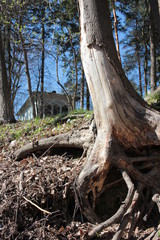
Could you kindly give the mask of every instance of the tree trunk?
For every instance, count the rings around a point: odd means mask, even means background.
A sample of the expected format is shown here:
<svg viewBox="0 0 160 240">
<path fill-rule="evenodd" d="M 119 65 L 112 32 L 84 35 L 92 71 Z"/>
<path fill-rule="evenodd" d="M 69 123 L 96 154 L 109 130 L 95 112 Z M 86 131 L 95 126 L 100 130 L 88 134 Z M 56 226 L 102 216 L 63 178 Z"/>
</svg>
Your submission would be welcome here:
<svg viewBox="0 0 160 240">
<path fill-rule="evenodd" d="M 144 81 L 145 85 L 144 86 L 145 93 L 147 96 L 148 89 L 147 88 L 148 84 L 147 77 L 148 64 L 147 53 L 148 52 L 147 49 L 147 43 L 144 44 L 145 51 L 144 56 L 145 54 L 144 59 Z"/>
<path fill-rule="evenodd" d="M 160 21 L 160 0 L 150 0 L 151 13 L 153 21 L 154 21 L 155 28 L 158 35 L 158 39 L 160 40 L 160 23 L 159 25 Z"/>
<path fill-rule="evenodd" d="M 25 45 L 24 40 L 20 29 L 19 34 L 20 38 L 23 52 L 24 56 L 25 68 L 26 75 L 28 84 L 28 87 L 29 95 L 33 111 L 33 118 L 37 117 L 36 116 L 35 106 L 33 93 L 32 92 L 31 80 L 29 70 L 28 58 L 26 48 L 25 50 Z"/>
<path fill-rule="evenodd" d="M 28 56 L 27 51 L 25 47 L 25 43 L 22 33 L 23 28 L 22 24 L 22 20 L 21 11 L 23 10 L 21 6 L 20 5 L 20 9 L 19 24 L 19 35 L 21 43 L 23 53 L 24 57 L 25 67 L 25 71 L 27 79 L 28 85 L 29 97 L 31 102 L 33 114 L 33 118 L 36 118 L 35 101 L 34 98 L 32 91 L 31 79 L 30 74 L 28 60 Z M 23 6 L 23 0 L 21 0 L 21 5 Z"/>
<path fill-rule="evenodd" d="M 83 109 L 84 107 L 84 81 L 85 83 L 84 76 L 84 71 L 82 67 L 81 72 L 81 84 L 80 97 L 80 108 Z"/>
<path fill-rule="evenodd" d="M 90 93 L 87 82 L 86 83 L 86 109 L 89 110 L 90 110 Z"/>
<path fill-rule="evenodd" d="M 143 96 L 142 86 L 142 82 L 141 71 L 141 61 L 140 56 L 139 49 L 137 49 L 137 54 L 136 52 L 137 56 L 138 67 L 139 77 L 139 87 L 140 95 Z"/>
<path fill-rule="evenodd" d="M 68 104 L 69 105 L 71 110 L 75 109 L 73 107 L 73 103 L 71 98 L 68 94 L 65 88 L 60 82 L 59 78 L 58 65 L 58 54 L 57 52 L 56 61 L 56 71 L 57 83 L 62 89 L 62 90 L 66 97 Z"/>
<path fill-rule="evenodd" d="M 43 9 L 42 12 L 42 23 L 41 28 L 42 34 L 41 32 L 42 36 L 42 56 L 41 71 L 41 88 L 40 103 L 40 118 L 43 118 L 43 105 L 44 105 L 43 101 L 44 85 L 44 71 L 45 55 L 44 49 L 45 43 L 45 28 L 43 20 L 45 12 L 44 11 Z"/>
<path fill-rule="evenodd" d="M 126 225 L 131 218 L 134 218 L 134 214 L 138 212 L 138 207 L 144 207 L 144 201 L 153 201 L 145 196 L 148 193 L 153 195 L 155 191 L 158 195 L 160 191 L 159 181 L 160 179 L 159 173 L 160 165 L 160 151 L 158 147 L 160 146 L 160 117 L 159 113 L 151 109 L 135 91 L 127 79 L 123 71 L 117 55 L 112 34 L 109 9 L 107 0 L 95 1 L 97 0 L 79 0 L 80 12 L 81 36 L 81 56 L 85 73 L 92 99 L 97 130 L 97 134 L 93 148 L 76 182 L 76 187 L 79 198 L 79 203 L 81 210 L 86 218 L 93 223 L 101 221 L 101 215 L 96 211 L 97 203 L 100 199 L 102 193 L 106 192 L 109 187 L 119 183 L 118 188 L 122 187 L 121 179 L 122 177 L 124 185 L 128 188 L 128 193 L 122 201 L 115 213 L 105 221 L 97 226 L 88 234 L 88 239 L 94 236 L 104 228 L 112 224 L 121 222 L 120 227 L 113 239 L 120 239 Z M 119 172 L 120 179 L 110 179 L 110 174 L 114 169 Z M 130 236 L 136 225 L 131 224 Z M 141 215 L 145 212 L 140 209 Z M 117 195 L 113 199 L 117 201 Z M 115 178 L 115 174 L 111 177 Z"/>
<path fill-rule="evenodd" d="M 0 30 L 0 122 L 15 122 L 15 120 L 12 106 L 11 101 L 11 89 L 9 88 L 9 84 L 7 78 L 7 74 L 5 62 L 5 58 L 4 53 L 2 41 L 1 28 Z"/>
<path fill-rule="evenodd" d="M 71 48 L 73 53 L 74 61 L 75 77 L 75 84 L 73 98 L 73 109 L 77 108 L 76 107 L 77 92 L 78 88 L 78 75 L 77 60 L 77 56 L 75 48 L 72 41 L 72 36 L 70 31 L 68 28 L 68 30 L 70 41 Z"/>
<path fill-rule="evenodd" d="M 139 78 L 139 87 L 140 95 L 142 96 L 143 95 L 142 86 L 141 70 L 141 63 L 140 52 L 140 48 L 139 44 L 140 46 L 138 39 L 136 35 L 136 53 L 138 66 Z M 136 18 L 136 33 L 138 33 L 137 24 L 138 26 L 138 21 Z"/>
<path fill-rule="evenodd" d="M 121 62 L 120 52 L 119 43 L 118 31 L 117 24 L 117 18 L 115 6 L 116 0 L 112 0 L 113 15 L 114 19 L 114 28 L 115 34 L 116 44 L 116 48 L 119 60 Z"/>
<path fill-rule="evenodd" d="M 155 31 L 153 21 L 151 16 L 150 31 L 150 51 L 151 67 L 150 79 L 151 89 L 152 93 L 156 88 L 157 84 L 156 83 L 156 53 L 155 38 Z"/>
</svg>

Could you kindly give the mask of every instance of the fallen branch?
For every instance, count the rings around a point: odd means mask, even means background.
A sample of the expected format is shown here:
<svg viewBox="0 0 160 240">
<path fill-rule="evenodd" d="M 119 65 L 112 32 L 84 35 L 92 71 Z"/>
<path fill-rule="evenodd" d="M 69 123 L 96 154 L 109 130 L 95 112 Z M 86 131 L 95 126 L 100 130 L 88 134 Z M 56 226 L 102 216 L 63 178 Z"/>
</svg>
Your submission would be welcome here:
<svg viewBox="0 0 160 240">
<path fill-rule="evenodd" d="M 41 211 L 47 214 L 51 214 L 53 213 L 46 210 L 43 209 L 34 203 L 32 201 L 28 199 L 24 196 L 23 197 L 24 199 L 31 204 Z"/>
</svg>

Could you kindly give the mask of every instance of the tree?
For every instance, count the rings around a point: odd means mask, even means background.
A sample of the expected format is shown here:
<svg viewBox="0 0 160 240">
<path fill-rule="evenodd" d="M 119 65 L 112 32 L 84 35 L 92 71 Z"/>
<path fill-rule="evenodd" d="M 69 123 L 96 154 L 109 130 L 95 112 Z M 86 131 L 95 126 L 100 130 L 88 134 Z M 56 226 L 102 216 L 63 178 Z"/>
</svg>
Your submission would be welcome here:
<svg viewBox="0 0 160 240">
<path fill-rule="evenodd" d="M 159 25 L 160 19 L 160 0 L 150 0 L 150 4 L 152 17 L 154 22 L 155 28 L 156 26 L 156 31 L 158 35 L 159 40 L 160 38 L 160 23 Z"/>
<path fill-rule="evenodd" d="M 89 234 L 88 239 L 94 236 L 104 228 L 114 223 L 120 223 L 120 226 L 113 239 L 120 239 L 125 228 L 128 222 L 132 219 L 128 239 L 130 239 L 132 233 L 139 219 L 144 217 L 148 218 L 148 214 L 147 206 L 155 201 L 159 209 L 160 188 L 159 184 L 160 178 L 159 174 L 160 164 L 160 151 L 158 147 L 160 146 L 160 116 L 158 112 L 150 108 L 136 92 L 131 85 L 122 69 L 121 65 L 118 59 L 111 30 L 110 15 L 107 0 L 95 1 L 97 0 L 79 0 L 80 12 L 81 36 L 81 56 L 85 73 L 93 103 L 94 113 L 97 130 L 97 134 L 95 142 L 91 152 L 76 182 L 76 187 L 81 210 L 86 218 L 93 223 L 100 222 L 99 216 L 96 212 L 97 201 L 105 190 L 111 187 L 118 186 L 122 191 L 122 186 L 129 189 L 125 197 L 118 206 L 112 216 L 102 223 L 95 226 Z M 114 201 L 118 200 L 116 195 Z"/>
<path fill-rule="evenodd" d="M 127 49 L 124 55 L 124 68 L 129 78 L 133 80 L 131 77 L 133 73 L 134 80 L 135 82 L 135 75 L 136 71 L 139 78 L 139 92 L 142 96 L 143 94 L 143 78 L 144 76 L 144 81 L 145 93 L 147 93 L 147 86 L 149 82 L 149 74 L 148 76 L 149 68 L 148 60 L 149 58 L 149 48 L 148 50 L 149 42 L 149 34 L 148 36 L 149 28 L 149 7 L 147 2 L 145 1 L 129 1 L 127 4 L 122 0 L 119 8 L 125 18 L 123 29 L 125 30 L 125 35 L 123 43 L 123 46 Z"/>
<path fill-rule="evenodd" d="M 24 57 L 25 67 L 25 71 L 27 79 L 28 86 L 29 96 L 31 102 L 33 114 L 33 118 L 37 117 L 36 116 L 36 114 L 34 98 L 32 91 L 32 85 L 30 73 L 29 66 L 28 58 L 28 54 L 27 52 L 25 40 L 23 36 L 23 32 L 24 28 L 22 18 L 22 12 L 23 12 L 25 8 L 25 4 L 27 4 L 22 0 L 21 1 L 21 2 L 19 6 L 19 14 L 20 12 L 19 19 L 19 36 L 21 43 L 23 53 Z"/>
<path fill-rule="evenodd" d="M 150 22 L 151 20 L 150 27 L 150 48 L 151 64 L 151 74 L 150 79 L 151 89 L 152 93 L 156 88 L 157 86 L 156 75 L 156 42 L 155 29 L 152 17 L 153 14 L 151 14 L 151 18 Z"/>
<path fill-rule="evenodd" d="M 34 53 L 35 57 L 34 58 L 37 63 L 38 61 L 38 70 L 36 67 L 35 71 L 37 75 L 37 69 L 39 73 L 39 80 L 37 86 L 37 91 L 40 90 L 40 98 L 39 109 L 37 109 L 37 112 L 40 117 L 43 118 L 44 106 L 44 99 L 43 99 L 46 74 L 45 69 L 47 64 L 46 63 L 46 57 L 48 57 L 50 53 L 50 50 L 48 50 L 49 46 L 49 41 L 51 40 L 52 30 L 54 19 L 51 20 L 51 15 L 53 15 L 52 12 L 49 7 L 49 2 L 45 1 L 35 1 L 33 5 L 33 6 L 30 7 L 29 14 L 29 19 L 33 20 L 28 22 L 29 28 L 31 41 L 31 45 L 35 45 L 34 49 Z M 33 53 L 32 51 L 31 56 Z M 39 26 L 40 23 L 40 28 Z"/>
<path fill-rule="evenodd" d="M 56 27 L 54 33 L 54 45 L 56 46 L 59 57 L 59 63 L 61 60 L 61 67 L 63 68 L 64 76 L 65 76 L 67 80 L 64 85 L 64 87 L 68 95 L 72 96 L 73 101 L 72 105 L 75 110 L 77 98 L 79 94 L 79 88 L 81 76 L 80 74 L 81 64 L 79 50 L 79 30 L 78 17 L 76 1 L 66 0 L 64 1 L 58 1 L 55 5 L 54 3 L 54 8 L 55 14 L 54 12 Z"/>
<path fill-rule="evenodd" d="M 112 12 L 113 10 L 114 24 L 115 38 L 117 52 L 120 63 L 121 62 L 120 49 L 119 44 L 118 29 L 118 23 L 116 11 L 116 5 L 115 7 L 116 3 L 116 0 L 111 0 L 112 10 L 113 8 Z"/>
<path fill-rule="evenodd" d="M 15 120 L 12 106 L 11 99 L 11 90 L 9 87 L 9 83 L 7 77 L 7 72 L 6 67 L 5 56 L 2 43 L 1 27 L 0 29 L 0 122 L 6 123 L 7 122 L 15 122 Z"/>
</svg>

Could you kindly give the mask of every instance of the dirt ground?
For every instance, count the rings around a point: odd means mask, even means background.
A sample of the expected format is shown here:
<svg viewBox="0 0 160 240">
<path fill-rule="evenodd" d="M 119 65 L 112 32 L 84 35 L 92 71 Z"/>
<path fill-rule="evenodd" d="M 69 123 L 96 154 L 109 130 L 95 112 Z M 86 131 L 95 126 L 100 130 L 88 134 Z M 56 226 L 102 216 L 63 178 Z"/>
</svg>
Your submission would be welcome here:
<svg viewBox="0 0 160 240">
<path fill-rule="evenodd" d="M 81 239 L 87 239 L 87 232 L 93 228 L 92 224 L 88 223 L 81 214 L 77 201 L 75 204 L 76 194 L 74 186 L 74 181 L 78 175 L 86 158 L 81 159 L 81 151 L 77 152 L 72 150 L 68 151 L 64 149 L 58 152 L 54 152 L 54 155 L 50 156 L 37 157 L 33 155 L 20 161 L 14 161 L 13 154 L 17 145 L 9 143 L 11 144 L 3 149 L 1 149 L 0 158 L 0 239 L 18 240 L 41 239 L 51 240 L 52 239 L 68 240 Z M 150 234 L 156 230 L 152 227 L 145 229 L 137 227 L 134 233 L 133 239 L 145 239 L 147 240 L 152 239 Z M 111 240 L 119 225 L 113 225 L 105 230 L 94 239 L 106 239 Z M 127 239 L 127 229 L 122 239 Z M 158 240 L 158 231 L 157 234 L 157 238 L 153 240 Z"/>
</svg>

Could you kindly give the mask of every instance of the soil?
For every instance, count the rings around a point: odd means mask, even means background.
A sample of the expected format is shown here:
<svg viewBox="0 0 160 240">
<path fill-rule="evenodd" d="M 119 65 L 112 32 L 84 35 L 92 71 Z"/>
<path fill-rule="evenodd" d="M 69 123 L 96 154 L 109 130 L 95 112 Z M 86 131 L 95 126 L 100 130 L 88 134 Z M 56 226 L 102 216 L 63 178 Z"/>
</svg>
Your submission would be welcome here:
<svg viewBox="0 0 160 240">
<path fill-rule="evenodd" d="M 44 239 L 49 240 L 54 239 L 66 240 L 83 239 L 87 239 L 87 234 L 93 227 L 81 214 L 76 196 L 76 192 L 74 186 L 74 182 L 80 171 L 86 158 L 85 157 L 81 158 L 83 152 L 81 150 L 63 149 L 54 151 L 50 151 L 50 155 L 42 157 L 36 157 L 34 154 L 20 161 L 16 161 L 12 156 L 16 148 L 16 144 L 10 143 L 5 149 L 1 149 L 0 158 L 0 239 L 18 240 L 39 239 Z M 97 200 L 96 211 L 103 220 L 110 217 L 117 209 L 121 201 L 125 198 L 126 192 L 126 187 L 122 180 L 121 189 L 117 190 L 117 186 L 104 193 L 101 198 Z M 146 227 L 142 224 L 141 228 L 136 228 L 132 239 L 136 239 L 140 240 L 145 239 L 153 239 L 151 238 L 146 238 L 157 229 L 151 226 Z M 111 240 L 113 235 L 117 231 L 118 225 L 115 224 L 98 234 L 94 239 L 106 239 Z M 121 182 L 120 176 L 116 169 L 111 174 L 111 178 Z M 123 234 L 123 239 L 127 239 L 127 227 L 124 236 Z M 158 239 L 158 231 L 157 236 L 156 240 Z"/>
</svg>

